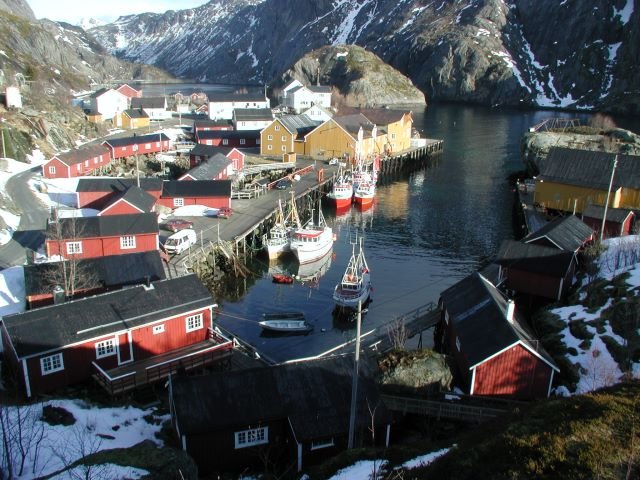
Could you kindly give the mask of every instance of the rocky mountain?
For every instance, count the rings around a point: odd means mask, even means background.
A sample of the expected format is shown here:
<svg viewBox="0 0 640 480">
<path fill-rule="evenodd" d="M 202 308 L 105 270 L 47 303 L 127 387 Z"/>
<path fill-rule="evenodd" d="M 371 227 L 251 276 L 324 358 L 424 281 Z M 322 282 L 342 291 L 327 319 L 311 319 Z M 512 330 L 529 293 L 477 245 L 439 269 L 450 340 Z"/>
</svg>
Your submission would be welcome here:
<svg viewBox="0 0 640 480">
<path fill-rule="evenodd" d="M 156 65 L 182 77 L 209 82 L 251 83 L 272 83 L 309 51 L 328 45 L 355 44 L 367 49 L 407 76 L 432 100 L 472 102 L 490 105 L 514 105 L 608 111 L 635 114 L 640 113 L 640 75 L 636 66 L 640 48 L 640 12 L 634 8 L 634 0 L 585 0 L 578 2 L 546 0 L 212 0 L 201 7 L 186 10 L 121 17 L 116 22 L 89 30 L 100 44 L 122 59 Z"/>
</svg>

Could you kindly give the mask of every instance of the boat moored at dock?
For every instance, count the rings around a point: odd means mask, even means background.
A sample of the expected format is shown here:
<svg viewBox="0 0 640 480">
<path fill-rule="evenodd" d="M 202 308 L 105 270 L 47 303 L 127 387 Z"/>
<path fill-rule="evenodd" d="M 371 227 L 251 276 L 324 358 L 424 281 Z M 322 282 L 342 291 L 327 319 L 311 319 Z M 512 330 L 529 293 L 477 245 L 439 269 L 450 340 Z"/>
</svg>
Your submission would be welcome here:
<svg viewBox="0 0 640 480">
<path fill-rule="evenodd" d="M 292 237 L 291 244 L 291 250 L 301 264 L 315 261 L 325 256 L 331 249 L 333 245 L 333 233 L 332 228 L 327 225 L 319 205 L 318 206 L 318 216 L 317 223 L 314 223 L 313 212 L 310 220 L 301 228 L 295 230 Z"/>
<path fill-rule="evenodd" d="M 360 241 L 358 254 L 356 252 L 354 243 L 352 255 L 340 282 L 335 287 L 333 295 L 333 299 L 338 307 L 354 309 L 357 308 L 359 303 L 365 303 L 369 298 L 371 289 L 370 274 L 362 246 Z"/>
</svg>

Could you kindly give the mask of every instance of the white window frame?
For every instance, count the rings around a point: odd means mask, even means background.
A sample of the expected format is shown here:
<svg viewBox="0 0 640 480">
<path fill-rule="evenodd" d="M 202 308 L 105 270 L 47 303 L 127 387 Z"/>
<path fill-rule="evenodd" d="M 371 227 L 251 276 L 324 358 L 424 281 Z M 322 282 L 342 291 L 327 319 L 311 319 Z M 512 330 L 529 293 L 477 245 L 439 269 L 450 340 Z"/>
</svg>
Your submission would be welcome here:
<svg viewBox="0 0 640 480">
<path fill-rule="evenodd" d="M 96 359 L 99 359 L 116 355 L 117 351 L 116 349 L 115 338 L 110 338 L 112 339 L 107 339 L 100 342 L 96 342 L 95 345 L 96 355 Z"/>
<path fill-rule="evenodd" d="M 82 248 L 82 242 L 78 241 L 72 241 L 70 242 L 66 242 L 66 251 L 68 255 L 81 254 L 83 253 Z"/>
<path fill-rule="evenodd" d="M 268 135 L 267 138 L 269 140 L 273 140 L 273 135 Z"/>
<path fill-rule="evenodd" d="M 176 207 L 180 207 L 184 206 L 184 198 L 174 198 L 173 201 L 173 206 Z"/>
<path fill-rule="evenodd" d="M 274 127 L 275 131 L 280 131 L 280 125 L 275 125 Z"/>
<path fill-rule="evenodd" d="M 89 160 L 85 160 L 84 162 L 84 166 L 87 167 L 89 167 Z"/>
<path fill-rule="evenodd" d="M 147 150 L 151 149 L 151 145 L 152 147 L 151 143 L 146 143 L 145 145 L 145 149 Z"/>
<path fill-rule="evenodd" d="M 50 175 L 55 175 L 56 173 L 56 167 L 54 166 L 49 166 L 48 169 Z"/>
<path fill-rule="evenodd" d="M 64 370 L 64 366 L 63 357 L 62 353 L 58 353 L 50 356 L 40 358 L 41 373 L 43 376 L 60 371 Z"/>
<path fill-rule="evenodd" d="M 165 332 L 165 328 L 164 324 L 160 324 L 158 325 L 154 325 L 153 328 L 153 334 L 155 335 L 160 334 Z"/>
<path fill-rule="evenodd" d="M 284 135 L 281 136 L 281 141 L 284 142 L 288 141 L 287 140 L 286 136 Z"/>
<path fill-rule="evenodd" d="M 281 147 L 281 151 L 284 152 L 286 152 L 287 148 L 286 150 L 286 145 L 282 145 Z"/>
<path fill-rule="evenodd" d="M 325 448 L 333 447 L 335 444 L 333 436 L 332 438 L 328 439 L 329 440 L 313 441 L 311 443 L 310 450 L 317 450 Z"/>
<path fill-rule="evenodd" d="M 267 150 L 271 151 L 272 149 L 273 151 L 273 145 L 269 144 L 268 146 L 267 144 Z"/>
<path fill-rule="evenodd" d="M 222 139 L 222 145 L 228 145 L 229 142 L 228 139 L 224 138 L 226 139 Z"/>
<path fill-rule="evenodd" d="M 245 145 L 246 141 L 244 138 L 241 138 L 239 142 L 241 146 L 242 145 Z"/>
<path fill-rule="evenodd" d="M 203 328 L 204 324 L 203 319 L 203 313 L 197 313 L 199 314 L 191 315 L 185 318 L 185 322 L 186 332 L 195 331 Z"/>
<path fill-rule="evenodd" d="M 268 426 L 240 431 L 234 433 L 235 443 L 235 449 L 237 449 L 260 445 L 269 443 L 268 434 Z"/>
<path fill-rule="evenodd" d="M 120 248 L 123 249 L 135 249 L 136 247 L 136 236 L 134 235 L 128 235 L 120 237 Z"/>
<path fill-rule="evenodd" d="M 94 157 L 94 164 L 98 164 L 98 157 Z"/>
</svg>

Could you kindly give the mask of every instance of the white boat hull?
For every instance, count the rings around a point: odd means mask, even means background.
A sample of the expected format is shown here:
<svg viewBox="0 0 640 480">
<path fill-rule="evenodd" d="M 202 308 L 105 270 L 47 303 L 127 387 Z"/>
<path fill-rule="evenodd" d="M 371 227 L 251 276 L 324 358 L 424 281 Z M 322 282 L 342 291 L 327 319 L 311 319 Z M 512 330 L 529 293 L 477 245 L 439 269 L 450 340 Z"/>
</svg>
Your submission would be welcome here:
<svg viewBox="0 0 640 480">
<path fill-rule="evenodd" d="M 331 249 L 333 245 L 333 233 L 331 227 L 324 227 L 322 233 L 314 238 L 309 237 L 309 241 L 303 241 L 294 237 L 291 243 L 291 249 L 300 264 L 313 262 L 325 256 Z"/>
<path fill-rule="evenodd" d="M 340 287 L 342 285 L 337 285 L 334 290 L 333 298 L 337 305 L 344 308 L 348 308 L 357 309 L 359 303 L 364 304 L 369 299 L 371 291 L 371 287 L 369 279 L 367 278 L 363 280 L 361 288 L 357 290 L 346 290 Z"/>
</svg>

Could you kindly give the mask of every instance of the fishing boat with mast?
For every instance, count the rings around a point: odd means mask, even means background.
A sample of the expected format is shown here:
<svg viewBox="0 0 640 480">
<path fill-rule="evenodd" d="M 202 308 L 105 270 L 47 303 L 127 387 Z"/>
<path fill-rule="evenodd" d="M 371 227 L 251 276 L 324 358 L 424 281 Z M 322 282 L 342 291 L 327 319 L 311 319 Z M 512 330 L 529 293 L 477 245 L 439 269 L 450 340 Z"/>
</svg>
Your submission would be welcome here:
<svg viewBox="0 0 640 480">
<path fill-rule="evenodd" d="M 285 253 L 290 252 L 290 244 L 293 231 L 301 226 L 296 207 L 295 200 L 292 193 L 292 198 L 285 215 L 281 200 L 278 201 L 278 207 L 275 214 L 275 219 L 273 227 L 269 231 L 269 233 L 264 235 L 263 240 L 263 245 L 267 252 L 270 260 L 276 259 Z"/>
<path fill-rule="evenodd" d="M 312 210 L 310 219 L 303 227 L 295 229 L 292 236 L 290 247 L 300 264 L 312 262 L 325 256 L 331 249 L 333 245 L 333 232 L 331 227 L 326 224 L 319 202 L 317 208 L 318 213 L 317 218 L 317 223 L 314 223 L 314 210 Z"/>
<path fill-rule="evenodd" d="M 364 253 L 362 246 L 362 241 L 358 241 L 359 249 L 357 255 L 354 242 L 353 247 L 352 255 L 340 282 L 335 287 L 333 295 L 333 299 L 338 307 L 353 309 L 357 308 L 359 303 L 365 303 L 369 297 L 371 292 L 370 271 Z"/>
<path fill-rule="evenodd" d="M 374 200 L 376 190 L 376 186 L 375 181 L 371 180 L 360 183 L 355 191 L 354 196 L 354 200 L 356 204 L 362 207 L 366 207 L 372 204 Z"/>
<path fill-rule="evenodd" d="M 354 191 L 353 186 L 349 178 L 343 172 L 341 168 L 332 186 L 331 192 L 326 195 L 335 205 L 336 209 L 339 210 L 349 206 L 353 200 L 353 195 Z"/>
</svg>

